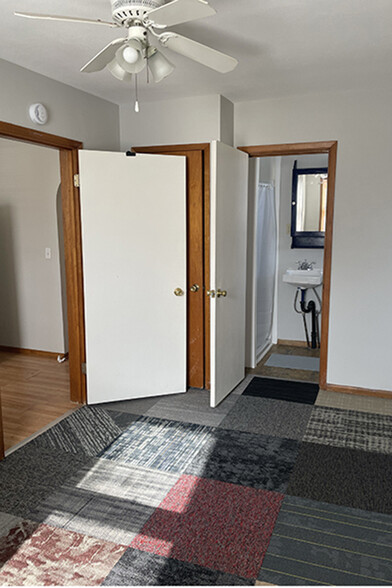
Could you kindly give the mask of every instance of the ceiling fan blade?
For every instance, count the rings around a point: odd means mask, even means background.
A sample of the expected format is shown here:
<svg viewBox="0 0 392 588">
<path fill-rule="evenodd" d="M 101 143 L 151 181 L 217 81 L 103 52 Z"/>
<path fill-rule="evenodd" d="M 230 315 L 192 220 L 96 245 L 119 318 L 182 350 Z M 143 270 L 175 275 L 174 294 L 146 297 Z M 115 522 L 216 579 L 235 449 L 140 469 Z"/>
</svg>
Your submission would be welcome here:
<svg viewBox="0 0 392 588">
<path fill-rule="evenodd" d="M 234 58 L 209 47 L 175 33 L 165 33 L 160 36 L 160 42 L 167 48 L 221 73 L 227 73 L 233 70 L 239 62 Z"/>
<path fill-rule="evenodd" d="M 113 27 L 118 27 L 117 23 L 103 21 L 99 19 L 95 20 L 73 17 L 61 16 L 40 14 L 20 12 L 17 11 L 13 13 L 17 16 L 33 19 L 46 20 L 58 21 L 75 22 L 89 24 L 95 24 Z"/>
<path fill-rule="evenodd" d="M 80 71 L 86 73 L 90 73 L 100 71 L 102 70 L 115 58 L 116 52 L 123 43 L 125 45 L 126 39 L 122 38 L 113 41 L 110 43 L 88 62 Z"/>
<path fill-rule="evenodd" d="M 173 0 L 173 1 L 149 12 L 146 16 L 148 20 L 151 20 L 158 25 L 165 26 L 173 26 L 178 24 L 192 21 L 216 14 L 216 11 L 204 0 Z"/>
</svg>

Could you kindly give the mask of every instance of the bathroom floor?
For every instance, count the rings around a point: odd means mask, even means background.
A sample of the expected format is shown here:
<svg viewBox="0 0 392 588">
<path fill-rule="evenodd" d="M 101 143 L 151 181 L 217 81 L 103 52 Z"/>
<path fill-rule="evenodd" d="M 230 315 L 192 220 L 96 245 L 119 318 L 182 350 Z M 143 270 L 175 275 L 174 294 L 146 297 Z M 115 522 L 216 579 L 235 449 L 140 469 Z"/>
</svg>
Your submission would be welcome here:
<svg viewBox="0 0 392 588">
<path fill-rule="evenodd" d="M 292 367 L 278 367 L 270 365 L 266 365 L 272 356 L 276 354 L 288 356 L 299 356 L 307 358 L 319 358 L 320 354 L 320 349 L 310 349 L 303 346 L 299 346 L 278 344 L 273 346 L 269 352 L 262 359 L 255 369 L 250 369 L 246 372 L 249 374 L 274 378 L 303 381 L 315 383 L 319 382 L 319 371 L 310 369 L 296 369 Z"/>
</svg>

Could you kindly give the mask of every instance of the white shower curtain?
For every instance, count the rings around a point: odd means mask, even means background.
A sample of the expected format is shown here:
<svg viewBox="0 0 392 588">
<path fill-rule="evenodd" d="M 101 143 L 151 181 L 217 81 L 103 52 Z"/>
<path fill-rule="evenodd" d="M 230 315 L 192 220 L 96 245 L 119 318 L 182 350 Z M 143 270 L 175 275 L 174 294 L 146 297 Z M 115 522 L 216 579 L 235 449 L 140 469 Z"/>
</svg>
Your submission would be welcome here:
<svg viewBox="0 0 392 588">
<path fill-rule="evenodd" d="M 256 357 L 259 357 L 262 352 L 272 341 L 272 332 L 275 286 L 276 269 L 277 247 L 277 230 L 275 196 L 274 187 L 270 184 L 260 183 L 258 187 L 256 212 L 257 216 L 256 255 L 256 289 L 257 293 L 256 302 Z"/>
</svg>

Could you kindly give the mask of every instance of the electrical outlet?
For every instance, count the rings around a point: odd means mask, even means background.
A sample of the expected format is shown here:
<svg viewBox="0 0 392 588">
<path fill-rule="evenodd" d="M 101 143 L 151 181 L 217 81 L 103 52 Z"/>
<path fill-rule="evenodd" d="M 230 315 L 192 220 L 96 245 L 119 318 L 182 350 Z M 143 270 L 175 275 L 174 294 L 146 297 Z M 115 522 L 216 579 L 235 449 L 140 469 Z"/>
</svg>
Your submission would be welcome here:
<svg viewBox="0 0 392 588">
<path fill-rule="evenodd" d="M 49 260 L 50 258 L 51 260 L 51 248 L 47 247 L 46 249 L 45 247 L 45 259 Z"/>
</svg>

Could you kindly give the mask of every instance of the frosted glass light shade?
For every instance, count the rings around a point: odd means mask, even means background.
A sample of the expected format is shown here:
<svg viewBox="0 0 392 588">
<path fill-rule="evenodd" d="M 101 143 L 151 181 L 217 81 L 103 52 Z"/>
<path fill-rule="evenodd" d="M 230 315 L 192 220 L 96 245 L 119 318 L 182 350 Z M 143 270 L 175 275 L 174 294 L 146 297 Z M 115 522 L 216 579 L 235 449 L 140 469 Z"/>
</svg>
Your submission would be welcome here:
<svg viewBox="0 0 392 588">
<path fill-rule="evenodd" d="M 133 41 L 128 41 L 127 47 L 121 47 L 117 50 L 115 59 L 122 69 L 131 74 L 136 74 L 140 72 L 145 68 L 146 64 L 146 60 L 143 54 L 144 52 L 140 43 L 136 40 L 131 40 Z M 137 53 L 137 57 L 135 61 L 131 62 L 125 60 L 124 53 L 127 57 L 131 55 L 132 51 L 127 55 L 126 51 L 128 47 L 130 49 Z"/>
<path fill-rule="evenodd" d="M 131 82 L 132 80 L 132 74 L 131 74 L 126 71 L 120 66 L 115 57 L 107 66 L 107 67 L 113 76 L 117 78 L 118 80 L 126 82 Z"/>
<path fill-rule="evenodd" d="M 154 80 L 157 83 L 161 81 L 168 76 L 174 71 L 175 67 L 162 53 L 157 50 L 154 47 L 149 55 L 148 66 L 150 70 Z"/>
</svg>

